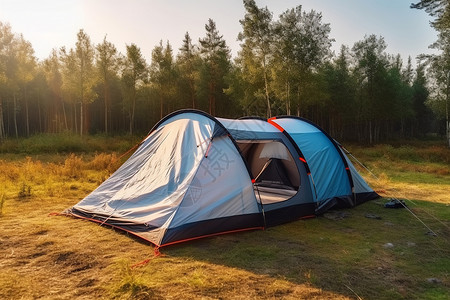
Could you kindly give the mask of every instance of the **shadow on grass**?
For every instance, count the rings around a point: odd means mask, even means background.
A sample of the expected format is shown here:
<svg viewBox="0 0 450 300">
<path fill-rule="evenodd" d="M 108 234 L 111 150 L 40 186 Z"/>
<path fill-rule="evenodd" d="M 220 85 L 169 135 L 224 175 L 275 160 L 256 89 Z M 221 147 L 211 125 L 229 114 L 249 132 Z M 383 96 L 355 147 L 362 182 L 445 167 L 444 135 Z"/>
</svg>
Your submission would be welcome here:
<svg viewBox="0 0 450 300">
<path fill-rule="evenodd" d="M 385 209 L 382 200 L 369 202 L 352 209 L 346 210 L 343 218 L 329 218 L 322 216 L 315 219 L 299 221 L 259 231 L 225 235 L 164 248 L 161 250 L 169 257 L 181 257 L 244 270 L 276 280 L 285 280 L 296 285 L 306 285 L 345 296 L 368 299 L 444 299 L 450 293 L 449 278 L 450 263 L 449 240 L 450 213 L 447 205 L 419 201 L 415 201 L 416 205 L 411 205 L 411 210 L 423 220 L 434 232 L 439 233 L 437 237 L 427 234 L 428 230 L 411 214 L 405 209 Z M 428 278 L 436 278 L 438 283 L 430 283 Z M 367 217 L 375 215 L 379 218 Z"/>
</svg>

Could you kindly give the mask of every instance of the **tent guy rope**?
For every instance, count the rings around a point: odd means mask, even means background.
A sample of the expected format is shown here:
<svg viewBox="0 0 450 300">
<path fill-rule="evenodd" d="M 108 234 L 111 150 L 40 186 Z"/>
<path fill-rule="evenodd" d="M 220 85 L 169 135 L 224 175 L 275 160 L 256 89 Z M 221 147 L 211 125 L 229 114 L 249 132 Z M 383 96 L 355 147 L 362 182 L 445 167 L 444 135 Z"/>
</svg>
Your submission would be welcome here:
<svg viewBox="0 0 450 300">
<path fill-rule="evenodd" d="M 370 170 L 361 162 L 350 152 L 345 148 L 342 145 L 341 148 L 352 158 L 363 168 L 373 177 L 380 182 L 380 178 L 377 176 Z M 438 236 L 435 231 L 434 231 L 423 221 L 408 207 L 401 201 L 397 201 L 405 208 L 426 228 L 435 236 Z M 423 211 L 446 227 L 449 228 L 446 224 L 425 210 Z M 401 197 L 408 201 L 417 206 L 417 204 L 413 201 L 407 198 L 403 197 Z M 401 194 L 397 189 L 393 188 L 392 188 L 396 194 Z M 394 201 L 399 199 L 397 197 L 393 197 Z"/>
</svg>

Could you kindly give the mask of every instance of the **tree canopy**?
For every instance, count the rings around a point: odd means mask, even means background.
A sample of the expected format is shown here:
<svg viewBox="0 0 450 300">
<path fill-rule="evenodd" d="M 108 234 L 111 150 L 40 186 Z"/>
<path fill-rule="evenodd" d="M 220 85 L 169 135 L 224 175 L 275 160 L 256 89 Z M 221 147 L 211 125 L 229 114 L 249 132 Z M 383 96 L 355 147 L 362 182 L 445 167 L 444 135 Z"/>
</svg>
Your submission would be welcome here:
<svg viewBox="0 0 450 300">
<path fill-rule="evenodd" d="M 293 114 L 311 119 L 340 139 L 372 143 L 394 138 L 421 137 L 430 132 L 442 133 L 442 99 L 448 99 L 450 59 L 447 1 L 424 0 L 412 5 L 413 8 L 424 9 L 436 18 L 432 25 L 440 30 L 439 40 L 432 46 L 439 50 L 439 55 L 421 57 L 415 70 L 409 57 L 406 64 L 399 55 L 386 52 L 387 44 L 383 37 L 371 34 L 363 37 L 353 45 L 343 45 L 338 53 L 332 52 L 331 24 L 323 23 L 321 12 L 305 11 L 299 6 L 287 10 L 275 18 L 267 7 L 257 7 L 255 0 L 243 0 L 245 13 L 240 22 L 242 29 L 237 38 L 241 43 L 236 57 L 231 57 L 231 52 L 213 19 L 206 20 L 204 36 L 195 43 L 187 31 L 181 39 L 181 46 L 175 54 L 169 41 L 156 45 L 151 52 L 151 61 L 147 62 L 139 46 L 133 43 L 126 45 L 126 53 L 122 54 L 106 37 L 98 44 L 93 44 L 88 34 L 82 29 L 78 32 L 76 44 L 71 48 L 55 48 L 43 62 L 35 58 L 32 46 L 21 34 L 14 33 L 10 26 L 0 22 L 0 140 L 39 133 L 71 132 L 80 134 L 93 133 L 145 133 L 164 115 L 181 108 L 197 108 L 221 117 L 239 117 L 245 115 L 268 117 L 275 115 Z"/>
</svg>

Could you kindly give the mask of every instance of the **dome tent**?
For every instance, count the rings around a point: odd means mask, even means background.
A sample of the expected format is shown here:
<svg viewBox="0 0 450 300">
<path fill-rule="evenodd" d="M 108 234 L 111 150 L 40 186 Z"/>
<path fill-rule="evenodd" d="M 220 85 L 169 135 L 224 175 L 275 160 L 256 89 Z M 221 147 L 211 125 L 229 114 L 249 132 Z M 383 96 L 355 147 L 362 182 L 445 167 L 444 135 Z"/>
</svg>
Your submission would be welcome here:
<svg viewBox="0 0 450 300">
<path fill-rule="evenodd" d="M 147 240 L 159 247 L 207 236 L 231 232 L 263 228 L 322 213 L 333 207 L 351 207 L 378 196 L 363 180 L 336 142 L 317 126 L 306 120 L 288 116 L 268 119 L 248 118 L 236 120 L 216 118 L 198 110 L 181 110 L 168 115 L 155 125 L 148 137 L 143 140 L 133 155 L 111 176 L 89 195 L 64 213 L 121 229 Z"/>
</svg>

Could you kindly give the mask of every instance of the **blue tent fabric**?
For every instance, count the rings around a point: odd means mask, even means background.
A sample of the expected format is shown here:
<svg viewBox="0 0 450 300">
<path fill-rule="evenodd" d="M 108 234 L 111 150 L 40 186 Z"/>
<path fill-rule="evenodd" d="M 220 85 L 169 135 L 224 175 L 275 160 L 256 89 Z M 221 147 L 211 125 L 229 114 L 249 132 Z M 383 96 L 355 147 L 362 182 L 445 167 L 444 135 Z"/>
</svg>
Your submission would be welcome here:
<svg viewBox="0 0 450 300">
<path fill-rule="evenodd" d="M 303 121 L 296 119 L 282 118 L 284 119 L 276 119 L 275 122 L 284 128 L 288 132 L 295 142 L 301 149 L 310 168 L 317 192 L 316 202 L 323 202 L 336 197 L 351 195 L 351 187 L 346 172 L 344 164 L 338 152 L 330 140 L 317 128 Z"/>
<path fill-rule="evenodd" d="M 95 190 L 74 206 L 66 210 L 65 214 L 112 226 L 126 231 L 142 238 L 159 247 L 208 236 L 245 230 L 259 229 L 319 214 L 333 207 L 350 207 L 378 197 L 359 174 L 345 154 L 325 132 L 309 121 L 291 117 L 282 117 L 265 120 L 258 118 L 235 120 L 214 117 L 197 110 L 182 110 L 168 115 L 156 124 L 135 152 L 122 166 Z"/>
</svg>

